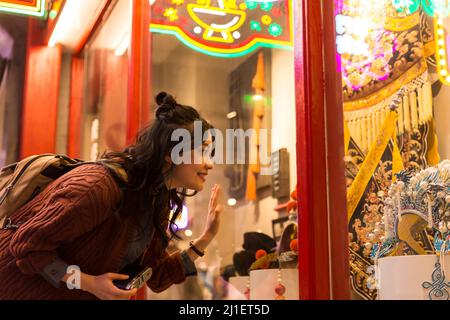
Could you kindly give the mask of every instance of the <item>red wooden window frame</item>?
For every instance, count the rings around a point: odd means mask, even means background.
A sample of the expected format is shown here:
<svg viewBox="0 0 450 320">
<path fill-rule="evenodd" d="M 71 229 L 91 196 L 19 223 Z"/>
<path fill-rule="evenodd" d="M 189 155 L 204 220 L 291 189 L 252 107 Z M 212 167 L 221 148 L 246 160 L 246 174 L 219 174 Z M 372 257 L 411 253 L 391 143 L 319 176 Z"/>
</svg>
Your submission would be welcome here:
<svg viewBox="0 0 450 320">
<path fill-rule="evenodd" d="M 295 76 L 297 124 L 297 156 L 299 215 L 299 279 L 300 299 L 350 299 L 350 287 L 348 260 L 348 248 L 344 157 L 343 134 L 343 110 L 341 92 L 341 80 L 336 58 L 334 11 L 334 1 L 327 0 L 319 1 L 302 0 L 294 2 L 295 26 Z"/>
</svg>

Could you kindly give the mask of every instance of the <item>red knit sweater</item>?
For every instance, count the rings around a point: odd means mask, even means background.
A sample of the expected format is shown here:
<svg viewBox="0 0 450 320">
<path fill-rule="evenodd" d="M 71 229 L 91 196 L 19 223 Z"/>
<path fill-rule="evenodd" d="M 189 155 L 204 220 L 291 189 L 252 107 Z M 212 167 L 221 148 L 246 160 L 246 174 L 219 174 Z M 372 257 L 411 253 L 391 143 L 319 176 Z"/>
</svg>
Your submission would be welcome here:
<svg viewBox="0 0 450 320">
<path fill-rule="evenodd" d="M 75 169 L 55 181 L 34 199 L 11 216 L 13 222 L 27 221 L 16 230 L 0 230 L 0 299 L 96 299 L 95 296 L 81 290 L 69 290 L 63 282 L 59 288 L 55 288 L 39 274 L 54 258 L 58 257 L 71 265 L 78 265 L 82 272 L 92 275 L 99 275 L 110 272 L 118 272 L 133 233 L 131 219 L 118 218 L 113 213 L 123 193 L 107 170 L 99 165 L 86 164 Z M 161 239 L 155 236 L 144 256 L 143 264 L 152 267 L 153 275 L 147 284 L 155 292 L 163 291 L 173 284 L 184 282 L 185 276 L 179 252 L 169 255 L 162 247 Z M 121 215 L 132 208 L 125 200 Z"/>
</svg>

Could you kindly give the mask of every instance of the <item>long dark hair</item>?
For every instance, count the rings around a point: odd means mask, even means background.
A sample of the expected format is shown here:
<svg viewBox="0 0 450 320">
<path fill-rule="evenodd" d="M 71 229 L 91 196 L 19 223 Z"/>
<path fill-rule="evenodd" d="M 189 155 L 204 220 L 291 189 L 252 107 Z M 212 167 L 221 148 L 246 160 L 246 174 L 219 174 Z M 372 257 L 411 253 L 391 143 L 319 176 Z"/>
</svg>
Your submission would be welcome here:
<svg viewBox="0 0 450 320">
<path fill-rule="evenodd" d="M 102 161 L 110 161 L 120 163 L 128 174 L 128 183 L 122 186 L 123 191 L 132 191 L 138 198 L 137 204 L 139 208 L 138 212 L 144 212 L 147 216 L 147 223 L 143 225 L 142 232 L 146 232 L 152 223 L 155 229 L 155 236 L 159 236 L 163 239 L 163 243 L 166 248 L 169 240 L 167 232 L 164 227 L 169 219 L 168 212 L 172 210 L 173 214 L 169 222 L 169 229 L 171 238 L 181 238 L 176 235 L 177 227 L 175 222 L 182 210 L 184 196 L 191 196 L 196 193 L 188 195 L 185 190 L 168 190 L 165 184 L 165 178 L 170 175 L 175 166 L 174 163 L 167 172 L 163 173 L 163 169 L 166 164 L 165 156 L 170 155 L 172 149 L 178 142 L 171 139 L 174 130 L 182 128 L 192 131 L 194 121 L 202 121 L 202 133 L 213 128 L 193 107 L 179 104 L 171 95 L 161 91 L 156 97 L 157 108 L 154 119 L 150 125 L 138 133 L 135 144 L 128 146 L 121 152 L 106 152 L 101 157 Z"/>
</svg>

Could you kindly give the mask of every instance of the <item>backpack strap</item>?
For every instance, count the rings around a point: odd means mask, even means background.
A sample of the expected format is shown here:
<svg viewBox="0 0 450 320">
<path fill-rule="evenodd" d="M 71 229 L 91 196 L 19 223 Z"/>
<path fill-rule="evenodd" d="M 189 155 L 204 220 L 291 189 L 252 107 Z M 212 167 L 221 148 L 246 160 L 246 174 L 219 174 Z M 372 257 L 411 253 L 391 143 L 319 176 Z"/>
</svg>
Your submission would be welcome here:
<svg viewBox="0 0 450 320">
<path fill-rule="evenodd" d="M 66 157 L 67 156 L 57 155 L 66 161 L 65 167 L 71 168 L 67 172 L 76 167 L 87 164 L 92 164 L 101 165 L 107 168 L 113 176 L 115 180 L 121 184 L 128 184 L 128 176 L 125 170 L 122 165 L 116 162 L 112 162 L 104 160 L 92 161 L 85 161 L 77 159 Z"/>
<path fill-rule="evenodd" d="M 128 179 L 128 175 L 126 171 L 122 165 L 118 163 L 114 162 L 111 162 L 100 160 L 96 162 L 86 162 L 89 163 L 93 163 L 102 165 L 108 169 L 110 171 L 114 178 L 119 184 L 124 185 L 128 184 L 129 180 Z"/>
</svg>

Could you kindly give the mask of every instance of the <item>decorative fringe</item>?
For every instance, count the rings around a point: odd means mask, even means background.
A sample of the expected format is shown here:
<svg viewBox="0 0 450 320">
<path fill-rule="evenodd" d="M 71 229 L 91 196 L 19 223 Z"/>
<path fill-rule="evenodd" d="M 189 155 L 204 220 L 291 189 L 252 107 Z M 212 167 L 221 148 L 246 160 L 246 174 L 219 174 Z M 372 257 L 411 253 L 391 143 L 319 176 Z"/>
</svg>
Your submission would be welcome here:
<svg viewBox="0 0 450 320">
<path fill-rule="evenodd" d="M 409 96 L 410 106 L 412 110 L 418 110 L 417 105 L 417 95 L 415 91 L 413 91 L 409 93 Z M 417 128 L 419 124 L 418 117 L 418 113 L 416 112 L 410 112 L 412 124 L 411 122 L 412 128 Z"/>
<path fill-rule="evenodd" d="M 345 119 L 351 136 L 363 152 L 367 153 L 374 143 L 395 100 L 399 101 L 396 106 L 398 115 L 397 128 L 397 134 L 401 135 L 412 130 L 420 128 L 419 126 L 431 120 L 433 115 L 433 111 L 432 90 L 430 82 L 428 80 L 428 72 L 426 72 L 406 85 L 394 95 L 378 104 L 359 110 L 345 112 Z"/>
<path fill-rule="evenodd" d="M 403 97 L 403 112 L 404 128 L 406 132 L 411 131 L 412 128 L 411 123 L 411 119 L 410 115 L 411 113 L 409 100 L 410 98 L 409 94 L 405 94 Z"/>
<path fill-rule="evenodd" d="M 433 222 L 432 207 L 433 204 L 431 199 L 429 195 L 427 198 L 427 209 L 428 224 L 428 228 L 433 228 L 434 220 Z"/>
</svg>

